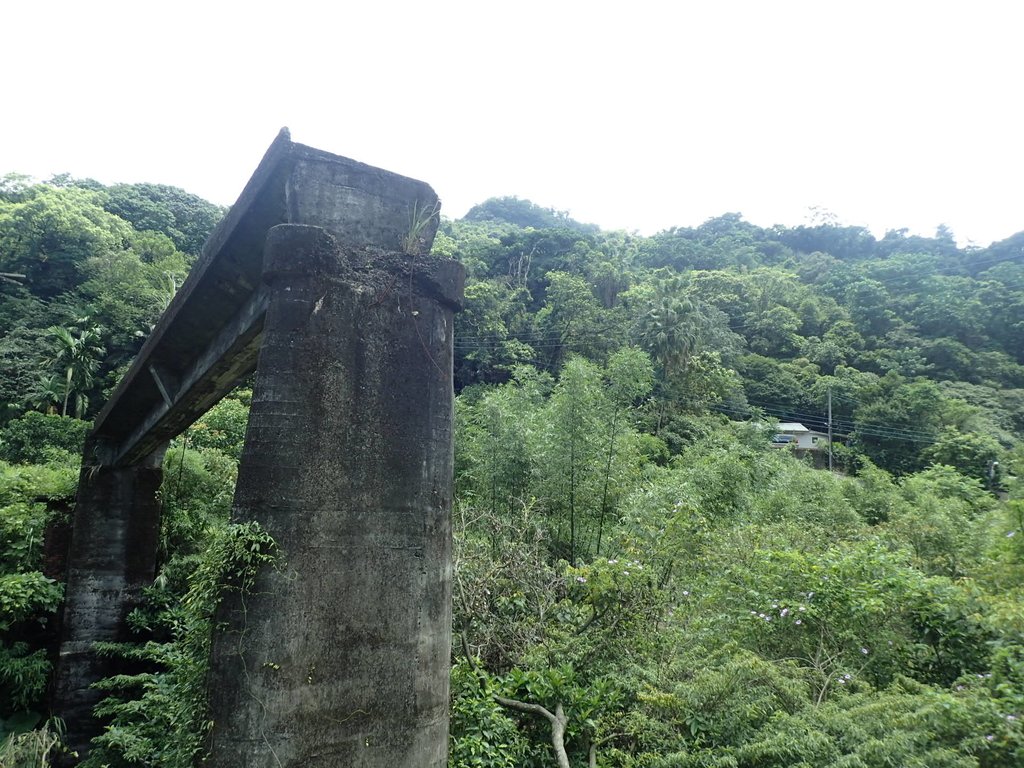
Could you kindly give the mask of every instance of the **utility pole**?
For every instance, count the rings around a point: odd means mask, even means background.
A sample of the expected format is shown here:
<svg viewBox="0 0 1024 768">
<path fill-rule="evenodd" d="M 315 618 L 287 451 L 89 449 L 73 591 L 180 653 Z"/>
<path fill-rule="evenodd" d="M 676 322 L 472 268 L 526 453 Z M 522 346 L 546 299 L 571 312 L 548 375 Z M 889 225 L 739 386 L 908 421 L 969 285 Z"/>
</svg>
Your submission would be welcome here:
<svg viewBox="0 0 1024 768">
<path fill-rule="evenodd" d="M 988 473 L 988 485 L 990 491 L 994 491 L 996 484 L 996 478 L 999 466 L 999 462 L 995 460 L 991 460 L 989 464 Z"/>
<path fill-rule="evenodd" d="M 828 468 L 830 472 L 833 470 L 833 457 L 832 444 L 833 434 L 832 411 L 832 390 L 830 385 L 827 390 L 828 428 Z"/>
</svg>

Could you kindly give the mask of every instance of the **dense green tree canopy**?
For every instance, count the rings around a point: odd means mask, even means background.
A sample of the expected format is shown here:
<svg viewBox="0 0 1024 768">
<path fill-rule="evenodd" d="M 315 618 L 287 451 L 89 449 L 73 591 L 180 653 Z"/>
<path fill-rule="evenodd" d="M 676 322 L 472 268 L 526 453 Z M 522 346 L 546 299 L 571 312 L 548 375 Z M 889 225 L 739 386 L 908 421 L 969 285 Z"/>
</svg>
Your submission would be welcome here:
<svg viewBox="0 0 1024 768">
<path fill-rule="evenodd" d="M 466 307 L 455 322 L 455 541 L 451 766 L 814 768 L 925 767 L 1014 768 L 1024 761 L 1024 353 L 1024 269 L 1021 234 L 985 249 L 959 248 L 943 227 L 929 238 L 892 230 L 883 237 L 821 217 L 808 226 L 761 228 L 732 213 L 649 237 L 600 230 L 524 200 L 493 197 L 457 221 L 443 220 L 434 249 L 467 265 Z M 78 453 L 90 419 L 170 301 L 222 210 L 182 190 L 157 184 L 104 185 L 60 176 L 43 185 L 9 175 L 0 182 L 0 764 L 39 743 L 6 736 L 42 722 L 50 660 L 43 649 L 63 588 L 43 571 L 42 532 L 64 519 L 74 490 Z M 105 650 L 135 659 L 135 673 L 106 681 L 108 725 L 86 766 L 191 766 L 203 749 L 205 657 L 218 581 L 229 564 L 268 565 L 275 547 L 258 529 L 227 523 L 251 393 L 242 389 L 222 401 L 174 442 L 167 454 L 159 575 L 133 622 L 139 643 Z M 833 473 L 821 458 L 771 443 L 780 420 L 835 434 Z"/>
</svg>

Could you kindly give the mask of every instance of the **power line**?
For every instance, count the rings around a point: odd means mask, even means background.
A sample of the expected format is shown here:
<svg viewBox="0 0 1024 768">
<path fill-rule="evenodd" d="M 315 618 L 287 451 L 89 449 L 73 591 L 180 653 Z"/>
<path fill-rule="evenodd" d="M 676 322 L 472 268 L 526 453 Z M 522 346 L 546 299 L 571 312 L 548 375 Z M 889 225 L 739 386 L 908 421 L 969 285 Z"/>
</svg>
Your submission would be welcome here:
<svg viewBox="0 0 1024 768">
<path fill-rule="evenodd" d="M 911 442 L 930 443 L 934 442 L 937 436 L 934 432 L 930 431 L 896 427 L 884 423 L 855 421 L 841 418 L 833 422 L 840 428 L 867 437 L 903 440 Z M 787 404 L 767 402 L 748 399 L 748 405 L 763 411 L 768 415 L 779 418 L 793 418 L 827 425 L 828 417 L 826 413 L 813 413 L 797 409 Z M 550 343 L 533 345 L 535 349 L 553 349 L 565 346 L 565 342 Z M 749 415 L 749 411 L 734 408 L 724 409 L 715 405 L 710 405 L 716 410 L 723 410 L 739 415 Z M 834 396 L 857 407 L 865 404 L 848 396 L 835 394 Z M 541 367 L 554 372 L 554 365 L 546 364 Z M 604 337 L 608 341 L 618 340 Z M 675 402 L 684 402 L 680 399 L 676 398 Z"/>
</svg>

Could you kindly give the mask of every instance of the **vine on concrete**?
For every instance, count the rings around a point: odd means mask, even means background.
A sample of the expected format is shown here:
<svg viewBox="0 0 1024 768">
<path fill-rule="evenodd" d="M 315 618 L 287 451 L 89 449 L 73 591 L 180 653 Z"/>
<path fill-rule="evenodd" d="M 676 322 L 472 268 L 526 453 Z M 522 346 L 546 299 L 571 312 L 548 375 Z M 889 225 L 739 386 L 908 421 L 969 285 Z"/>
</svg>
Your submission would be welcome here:
<svg viewBox="0 0 1024 768">
<path fill-rule="evenodd" d="M 145 604 L 128 618 L 134 629 L 153 638 L 141 643 L 99 643 L 97 650 L 137 664 L 142 671 L 109 677 L 98 684 L 111 694 L 97 705 L 96 715 L 110 722 L 103 734 L 95 739 L 90 755 L 82 764 L 83 768 L 144 765 L 165 768 L 190 768 L 201 753 L 212 723 L 207 709 L 206 682 L 215 608 L 229 591 L 250 593 L 262 568 L 277 567 L 281 556 L 275 540 L 256 522 L 228 524 L 216 532 L 209 545 L 193 564 L 186 593 L 178 599 L 159 583 L 148 590 Z"/>
</svg>

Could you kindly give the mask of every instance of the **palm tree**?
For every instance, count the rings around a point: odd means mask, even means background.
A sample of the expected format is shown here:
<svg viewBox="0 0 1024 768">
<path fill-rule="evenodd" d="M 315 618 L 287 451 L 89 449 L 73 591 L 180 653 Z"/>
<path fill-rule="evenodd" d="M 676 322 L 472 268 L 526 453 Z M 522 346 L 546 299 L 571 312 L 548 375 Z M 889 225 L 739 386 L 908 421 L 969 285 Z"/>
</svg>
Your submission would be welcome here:
<svg viewBox="0 0 1024 768">
<path fill-rule="evenodd" d="M 653 301 L 640 321 L 641 342 L 655 361 L 661 364 L 664 377 L 667 381 L 679 370 L 684 370 L 697 345 L 699 334 L 699 318 L 695 306 L 687 296 L 664 296 L 658 301 Z"/>
<path fill-rule="evenodd" d="M 50 362 L 63 376 L 62 388 L 63 400 L 61 415 L 67 416 L 69 400 L 74 396 L 74 414 L 77 419 L 83 416 L 88 403 L 86 393 L 94 381 L 94 375 L 105 352 L 100 343 L 101 329 L 97 326 L 77 330 L 77 337 L 74 330 L 52 325 L 48 330 L 54 343 L 54 355 Z"/>
<path fill-rule="evenodd" d="M 57 406 L 63 398 L 64 388 L 62 380 L 57 375 L 50 375 L 39 379 L 27 396 L 26 401 L 31 407 L 36 408 L 48 414 L 56 414 Z"/>
<path fill-rule="evenodd" d="M 676 280 L 662 282 L 655 294 L 649 299 L 646 310 L 638 319 L 638 333 L 640 344 L 650 354 L 653 361 L 661 368 L 661 391 L 656 434 L 660 434 L 665 421 L 670 399 L 669 389 L 677 378 L 685 375 L 691 359 L 699 349 L 704 322 L 702 307 L 685 294 L 683 282 Z"/>
</svg>

